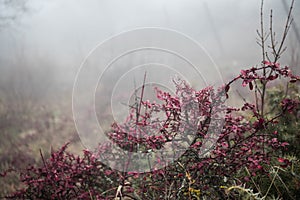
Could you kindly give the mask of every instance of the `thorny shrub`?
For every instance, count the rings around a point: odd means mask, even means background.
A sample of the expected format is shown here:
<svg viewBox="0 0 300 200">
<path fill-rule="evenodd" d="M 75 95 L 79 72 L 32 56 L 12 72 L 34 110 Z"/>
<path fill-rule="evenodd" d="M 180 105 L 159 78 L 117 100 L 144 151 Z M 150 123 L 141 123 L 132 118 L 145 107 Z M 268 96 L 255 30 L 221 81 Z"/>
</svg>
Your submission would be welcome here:
<svg viewBox="0 0 300 200">
<path fill-rule="evenodd" d="M 165 199 L 193 199 L 208 198 L 212 199 L 235 198 L 238 194 L 232 191 L 232 187 L 241 188 L 246 185 L 253 187 L 251 181 L 257 177 L 263 178 L 269 176 L 270 164 L 274 164 L 281 168 L 288 167 L 292 163 L 286 158 L 279 156 L 281 151 L 287 149 L 288 144 L 279 137 L 282 133 L 276 129 L 278 122 L 286 112 L 290 113 L 299 111 L 299 99 L 285 97 L 280 100 L 280 106 L 277 113 L 265 115 L 262 100 L 257 94 L 261 92 L 259 85 L 269 83 L 277 79 L 284 78 L 293 84 L 299 82 L 300 78 L 292 74 L 288 67 L 282 67 L 277 63 L 265 61 L 259 66 L 244 70 L 230 82 L 216 90 L 212 86 L 196 91 L 183 80 L 175 80 L 176 91 L 174 95 L 156 88 L 158 101 L 152 102 L 143 99 L 142 93 L 137 103 L 131 107 L 131 112 L 124 123 L 113 123 L 107 135 L 112 142 L 105 144 L 100 144 L 98 149 L 94 152 L 86 150 L 82 158 L 66 152 L 66 145 L 58 151 L 53 153 L 49 159 L 43 161 L 43 166 L 37 167 L 31 166 L 20 175 L 24 188 L 11 195 L 10 198 L 33 199 Z M 246 102 L 240 107 L 229 107 L 224 104 L 225 97 L 230 98 L 230 89 L 234 83 L 238 83 L 240 79 L 242 86 L 254 94 L 255 103 Z M 132 152 L 141 152 L 145 155 L 158 151 L 168 146 L 171 152 L 157 154 L 151 158 L 155 165 L 141 162 L 140 167 L 148 167 L 149 172 L 130 171 L 131 159 L 127 159 Z M 116 167 L 124 167 L 122 172 L 112 169 L 103 164 L 100 160 L 110 160 L 114 162 Z M 262 197 L 265 192 L 254 188 L 253 194 Z M 114 145 L 125 151 L 116 151 Z M 275 192 L 276 197 L 282 195 Z"/>
<path fill-rule="evenodd" d="M 39 167 L 30 166 L 20 174 L 21 180 L 25 185 L 25 188 L 18 191 L 7 198 L 20 199 L 79 199 L 102 198 L 109 194 L 109 190 L 113 189 L 117 179 L 117 174 L 97 161 L 96 157 L 89 150 L 84 150 L 84 154 L 83 157 L 76 156 L 65 151 L 68 144 L 65 144 L 59 151 L 53 152 L 48 160 L 44 160 L 42 152 L 41 155 L 43 162 L 43 166 Z"/>
</svg>

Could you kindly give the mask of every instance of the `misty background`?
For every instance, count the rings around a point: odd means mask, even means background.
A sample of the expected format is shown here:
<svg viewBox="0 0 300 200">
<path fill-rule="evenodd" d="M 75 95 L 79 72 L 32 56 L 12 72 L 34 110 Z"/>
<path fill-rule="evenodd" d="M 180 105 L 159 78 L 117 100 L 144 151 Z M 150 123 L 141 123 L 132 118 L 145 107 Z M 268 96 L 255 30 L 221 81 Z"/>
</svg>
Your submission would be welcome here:
<svg viewBox="0 0 300 200">
<path fill-rule="evenodd" d="M 257 35 L 256 30 L 260 28 L 260 0 L 155 0 L 151 1 L 131 0 L 126 1 L 116 0 L 79 0 L 75 1 L 67 0 L 0 0 L 0 98 L 3 124 L 20 127 L 14 132 L 28 135 L 36 134 L 37 119 L 43 119 L 37 112 L 48 110 L 50 114 L 44 117 L 52 120 L 51 123 L 58 123 L 62 126 L 69 124 L 72 128 L 72 89 L 79 66 L 91 50 L 97 45 L 108 38 L 122 32 L 144 27 L 154 27 L 171 29 L 182 33 L 192 38 L 202 45 L 210 55 L 219 68 L 222 77 L 225 82 L 237 74 L 242 69 L 259 64 L 262 58 L 260 48 L 256 42 Z M 299 72 L 299 66 L 296 66 L 299 56 L 300 3 L 296 0 L 293 12 L 294 21 L 290 31 L 286 44 L 288 48 L 281 60 L 282 65 L 290 65 L 294 71 Z M 269 29 L 269 10 L 273 9 L 273 15 L 274 29 L 279 40 L 285 23 L 290 1 L 278 0 L 266 0 L 264 9 L 266 31 Z M 61 136 L 62 128 L 55 125 L 47 134 L 57 134 L 56 138 Z M 76 137 L 76 131 L 70 127 L 71 136 L 65 138 Z M 123 44 L 117 44 L 111 48 L 113 52 Z M 100 103 L 101 112 L 105 114 L 105 106 Z M 28 118 L 32 119 L 32 124 L 27 122 Z M 44 141 L 47 143 L 55 143 L 51 140 Z M 113 78 L 111 85 L 116 84 Z M 87 75 L 86 80 L 90 80 Z M 44 125 L 47 129 L 49 125 Z"/>
</svg>

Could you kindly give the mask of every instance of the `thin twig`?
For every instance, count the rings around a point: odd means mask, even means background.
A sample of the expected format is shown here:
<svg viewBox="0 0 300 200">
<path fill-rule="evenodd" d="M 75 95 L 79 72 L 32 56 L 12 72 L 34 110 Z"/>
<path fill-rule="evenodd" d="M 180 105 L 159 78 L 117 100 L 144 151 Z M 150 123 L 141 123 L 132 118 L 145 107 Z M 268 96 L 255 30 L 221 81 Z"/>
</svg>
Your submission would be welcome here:
<svg viewBox="0 0 300 200">
<path fill-rule="evenodd" d="M 41 148 L 40 150 L 40 154 L 45 168 L 46 168 L 46 169 L 48 173 L 48 168 L 43 155 L 42 152 Z"/>
</svg>

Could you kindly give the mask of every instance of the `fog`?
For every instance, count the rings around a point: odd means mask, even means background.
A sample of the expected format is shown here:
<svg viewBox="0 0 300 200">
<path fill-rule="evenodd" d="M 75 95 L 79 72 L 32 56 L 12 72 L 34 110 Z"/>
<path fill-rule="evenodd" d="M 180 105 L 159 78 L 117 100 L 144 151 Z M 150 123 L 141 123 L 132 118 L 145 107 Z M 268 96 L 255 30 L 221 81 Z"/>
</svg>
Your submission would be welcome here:
<svg viewBox="0 0 300 200">
<path fill-rule="evenodd" d="M 123 1 L 119 0 L 53 0 L 49 1 L 25 0 L 26 9 L 20 14 L 0 27 L 0 64 L 1 100 L 18 101 L 21 106 L 24 101 L 30 99 L 32 104 L 39 103 L 44 105 L 63 96 L 68 108 L 71 109 L 72 89 L 79 67 L 87 60 L 92 69 L 102 67 L 98 63 L 94 63 L 92 56 L 87 56 L 102 42 L 115 35 L 134 30 L 153 27 L 164 30 L 161 35 L 168 39 L 167 30 L 186 36 L 192 39 L 201 45 L 203 52 L 198 52 L 192 48 L 189 55 L 191 60 L 195 59 L 195 63 L 204 78 L 206 83 L 213 84 L 216 77 L 216 70 L 223 81 L 227 81 L 244 68 L 259 64 L 262 58 L 260 48 L 256 42 L 257 35 L 256 30 L 260 28 L 260 0 L 171 0 L 154 0 L 150 1 L 134 0 Z M 115 85 L 123 74 L 133 67 L 147 63 L 147 58 L 153 63 L 152 57 L 158 56 L 148 51 L 143 54 L 136 54 L 121 61 L 127 65 L 133 65 L 126 70 L 119 70 L 120 64 L 115 64 L 114 68 L 104 79 L 109 86 L 101 85 L 101 89 L 112 90 Z M 299 57 L 299 39 L 298 35 L 300 24 L 300 3 L 296 0 L 293 13 L 294 20 L 286 44 L 288 48 L 281 62 L 285 64 L 292 64 L 292 56 Z M 137 38 L 128 40 L 116 40 L 108 44 L 109 51 L 96 54 L 104 57 L 108 62 L 123 52 L 125 46 L 143 44 L 144 39 L 151 43 L 152 36 L 154 45 L 164 44 L 163 37 L 156 41 L 154 35 L 142 35 L 140 38 L 137 32 Z M 266 0 L 264 8 L 265 14 L 265 28 L 269 30 L 269 9 L 274 9 L 274 30 L 278 33 L 276 37 L 280 38 L 284 27 L 287 13 L 282 0 Z M 175 68 L 181 73 L 194 73 L 191 71 L 187 72 L 184 66 L 180 67 L 175 65 L 184 64 L 166 54 L 159 52 L 160 57 L 155 62 Z M 168 77 L 172 74 L 163 69 L 160 73 L 153 74 L 149 73 L 147 79 L 150 81 L 156 77 Z M 181 46 L 186 52 L 190 46 L 179 43 L 167 44 L 180 52 Z M 5 6 L 1 6 L 0 13 L 14 12 L 13 6 L 8 12 Z M 86 76 L 83 82 L 89 82 L 94 72 L 90 71 Z M 121 72 L 120 77 L 109 77 L 117 72 Z M 135 77 L 139 85 L 142 81 L 142 77 Z M 191 77 L 191 81 L 194 85 L 197 80 Z M 297 71 L 300 67 L 292 66 Z M 138 74 L 143 74 L 147 67 Z M 87 89 L 88 84 L 80 89 Z M 127 77 L 123 81 L 133 79 Z M 133 80 L 129 87 L 133 87 Z M 125 90 L 121 86 L 118 90 Z M 175 35 L 172 41 L 176 41 Z M 165 57 L 168 62 L 163 61 Z M 288 6 L 290 1 L 286 1 Z M 128 83 L 124 82 L 123 86 Z"/>
<path fill-rule="evenodd" d="M 260 60 L 260 52 L 256 40 L 256 31 L 259 27 L 259 14 L 260 0 L 246 1 L 230 0 L 226 1 L 218 0 L 209 1 L 201 0 L 175 1 L 171 0 L 143 1 L 98 1 L 94 0 L 86 1 L 81 0 L 75 2 L 69 0 L 39 1 L 27 0 L 28 10 L 14 24 L 1 28 L 0 36 L 1 46 L 1 69 L 5 62 L 9 62 L 21 56 L 34 60 L 47 59 L 59 66 L 57 74 L 68 74 L 71 79 L 83 59 L 92 48 L 110 36 L 125 31 L 142 27 L 159 27 L 172 29 L 183 33 L 198 41 L 207 50 L 218 65 L 223 69 L 239 68 L 255 64 Z M 282 31 L 286 14 L 281 0 L 265 2 L 266 19 L 267 19 L 270 7 L 274 9 L 275 29 Z M 300 3 L 296 2 L 294 10 L 294 25 L 298 25 Z M 225 69 L 222 73 L 229 73 Z M 289 35 L 293 35 L 292 29 Z"/>
</svg>

